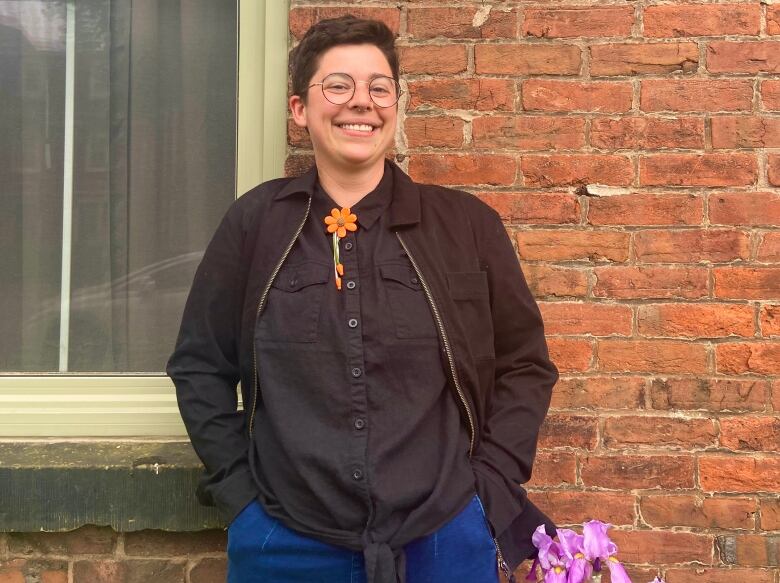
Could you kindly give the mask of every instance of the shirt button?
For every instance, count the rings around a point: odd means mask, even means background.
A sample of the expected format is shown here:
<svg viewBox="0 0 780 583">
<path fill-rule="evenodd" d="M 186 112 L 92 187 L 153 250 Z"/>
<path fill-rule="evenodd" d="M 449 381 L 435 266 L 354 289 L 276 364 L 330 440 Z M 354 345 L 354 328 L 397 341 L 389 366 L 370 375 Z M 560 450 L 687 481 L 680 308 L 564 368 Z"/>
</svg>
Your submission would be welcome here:
<svg viewBox="0 0 780 583">
<path fill-rule="evenodd" d="M 411 283 L 414 284 L 418 284 L 419 282 L 418 278 L 413 276 L 411 279 Z"/>
<path fill-rule="evenodd" d="M 351 373 L 353 377 L 357 378 L 361 376 L 362 375 L 362 371 L 360 368 L 354 367 L 356 368 L 352 368 Z"/>
<path fill-rule="evenodd" d="M 351 328 L 356 328 L 358 325 L 358 320 L 353 318 L 348 321 L 348 326 Z"/>
<path fill-rule="evenodd" d="M 346 285 L 348 289 L 353 289 L 357 286 L 356 285 L 355 281 L 349 280 Z"/>
<path fill-rule="evenodd" d="M 297 281 L 295 278 L 293 278 L 289 280 L 289 285 L 290 287 L 294 287 L 296 285 Z"/>
<path fill-rule="evenodd" d="M 363 471 L 358 468 L 357 468 L 353 470 L 352 475 L 353 479 L 357 481 L 358 481 L 362 480 L 363 476 Z"/>
<path fill-rule="evenodd" d="M 362 418 L 356 418 L 354 421 L 354 428 L 360 430 L 364 428 L 366 424 L 365 420 Z"/>
<path fill-rule="evenodd" d="M 350 251 L 353 247 L 353 243 L 348 241 L 347 243 L 346 241 L 344 248 L 346 249 L 344 250 Z"/>
</svg>

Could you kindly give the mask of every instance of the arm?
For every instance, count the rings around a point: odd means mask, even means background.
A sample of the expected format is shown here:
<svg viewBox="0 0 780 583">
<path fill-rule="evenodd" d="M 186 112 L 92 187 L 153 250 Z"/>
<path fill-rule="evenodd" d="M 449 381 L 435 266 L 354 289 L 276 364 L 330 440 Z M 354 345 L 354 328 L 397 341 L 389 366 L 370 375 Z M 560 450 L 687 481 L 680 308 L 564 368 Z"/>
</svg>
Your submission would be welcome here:
<svg viewBox="0 0 780 583">
<path fill-rule="evenodd" d="M 237 410 L 237 384 L 240 379 L 239 354 L 240 321 L 246 277 L 246 267 L 243 251 L 245 234 L 242 224 L 242 206 L 240 198 L 227 212 L 207 248 L 197 271 L 186 303 L 175 349 L 168 362 L 166 371 L 175 384 L 179 408 L 193 447 L 205 466 L 205 471 L 198 488 L 198 497 L 202 504 L 216 505 L 222 518 L 229 523 L 257 494 L 249 469 L 247 457 L 248 441 L 245 431 L 245 415 Z"/>
</svg>

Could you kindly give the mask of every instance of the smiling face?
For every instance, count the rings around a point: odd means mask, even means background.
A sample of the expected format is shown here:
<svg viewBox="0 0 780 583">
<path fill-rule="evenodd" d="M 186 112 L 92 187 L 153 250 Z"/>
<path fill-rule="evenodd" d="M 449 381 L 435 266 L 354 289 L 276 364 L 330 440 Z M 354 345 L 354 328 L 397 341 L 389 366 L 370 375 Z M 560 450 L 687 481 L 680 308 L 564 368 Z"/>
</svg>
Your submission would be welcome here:
<svg viewBox="0 0 780 583">
<path fill-rule="evenodd" d="M 350 101 L 341 105 L 334 104 L 326 99 L 320 86 L 309 87 L 305 103 L 299 95 L 293 95 L 289 101 L 294 121 L 298 126 L 307 128 L 312 142 L 317 166 L 321 170 L 337 173 L 350 173 L 356 170 L 376 169 L 383 164 L 385 153 L 393 147 L 397 118 L 397 105 L 384 108 L 377 107 L 369 95 L 368 82 L 378 76 L 392 77 L 392 72 L 387 60 L 379 48 L 371 44 L 335 46 L 320 55 L 319 66 L 308 84 L 322 82 L 325 77 L 334 73 L 348 73 L 357 83 L 354 95 Z"/>
</svg>

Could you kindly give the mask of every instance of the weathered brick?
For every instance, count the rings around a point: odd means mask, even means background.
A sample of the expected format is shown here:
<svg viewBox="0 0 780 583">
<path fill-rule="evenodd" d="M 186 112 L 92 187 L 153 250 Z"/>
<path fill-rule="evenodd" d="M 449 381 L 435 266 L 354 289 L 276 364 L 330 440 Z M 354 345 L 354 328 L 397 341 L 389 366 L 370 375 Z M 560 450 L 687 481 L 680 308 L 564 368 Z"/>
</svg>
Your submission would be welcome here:
<svg viewBox="0 0 780 583">
<path fill-rule="evenodd" d="M 91 525 L 87 525 L 72 531 L 64 532 L 8 533 L 8 545 L 11 553 L 27 555 L 34 554 L 76 555 L 81 554 L 109 554 L 114 552 L 118 535 L 109 527 L 102 527 Z"/>
<path fill-rule="evenodd" d="M 771 154 L 767 156 L 767 179 L 769 183 L 774 186 L 780 186 L 780 155 Z"/>
<path fill-rule="evenodd" d="M 667 303 L 665 304 L 644 304 L 637 307 L 637 326 L 640 335 L 654 337 L 673 337 L 712 338 L 734 336 L 752 337 L 754 333 L 753 312 L 753 306 L 718 303 Z"/>
<path fill-rule="evenodd" d="M 630 35 L 634 19 L 633 8 L 628 6 L 614 7 L 608 7 L 589 6 L 570 8 L 565 7 L 547 8 L 528 7 L 524 14 L 522 34 L 528 36 L 547 38 L 578 37 L 617 37 Z"/>
<path fill-rule="evenodd" d="M 764 299 L 771 300 L 780 298 L 780 267 L 772 267 L 758 268 L 733 266 L 735 267 L 718 267 L 713 269 L 714 283 L 714 295 L 719 298 L 740 299 Z"/>
<path fill-rule="evenodd" d="M 697 71 L 699 59 L 698 44 L 690 42 L 682 43 L 652 43 L 648 44 L 626 43 L 617 43 L 590 46 L 590 70 L 592 75 L 602 76 L 617 75 L 662 74 L 677 72 L 689 73 Z"/>
<path fill-rule="evenodd" d="M 764 342 L 742 342 L 738 343 L 723 343 L 715 346 L 716 362 L 716 369 L 718 373 L 727 374 L 760 374 L 773 375 L 780 374 L 780 343 Z"/>
<path fill-rule="evenodd" d="M 769 117 L 737 116 L 712 116 L 711 123 L 713 148 L 719 148 L 723 149 L 780 147 L 780 119 Z"/>
<path fill-rule="evenodd" d="M 463 145 L 464 136 L 463 132 L 464 121 L 458 118 L 448 116 L 414 117 L 410 116 L 405 119 L 404 126 L 408 148 L 427 147 L 445 147 L 458 148 Z"/>
<path fill-rule="evenodd" d="M 753 91 L 752 80 L 746 79 L 687 79 L 650 79 L 641 81 L 640 106 L 642 111 L 716 112 L 721 111 L 751 111 Z"/>
<path fill-rule="evenodd" d="M 126 555 L 151 556 L 178 556 L 214 552 L 224 552 L 227 542 L 226 532 L 222 530 L 211 530 L 195 532 L 170 532 L 155 530 L 144 530 L 125 533 L 124 549 Z"/>
<path fill-rule="evenodd" d="M 590 370 L 593 352 L 593 345 L 591 340 L 565 337 L 549 337 L 547 341 L 550 357 L 561 373 L 572 372 L 582 372 Z"/>
<path fill-rule="evenodd" d="M 536 456 L 532 471 L 532 476 L 527 485 L 531 487 L 555 486 L 574 485 L 576 480 L 576 459 L 574 453 L 559 451 L 540 451 Z"/>
<path fill-rule="evenodd" d="M 751 566 L 771 566 L 775 567 L 780 566 L 780 536 L 744 535 L 739 535 L 735 537 L 736 543 L 736 548 L 737 562 L 740 565 Z"/>
<path fill-rule="evenodd" d="M 582 482 L 587 487 L 599 487 L 611 489 L 625 490 L 637 488 L 646 489 L 673 489 L 694 487 L 694 457 L 682 454 L 673 455 L 649 455 L 645 456 L 631 455 L 615 455 L 611 456 L 589 455 L 583 458 L 581 469 Z"/>
<path fill-rule="evenodd" d="M 541 150 L 578 149 L 584 146 L 585 122 L 580 118 L 564 118 L 556 116 L 529 116 L 496 116 L 478 117 L 473 120 L 472 127 L 474 146 L 478 148 L 513 148 L 527 150 Z"/>
<path fill-rule="evenodd" d="M 732 411 L 737 412 L 764 411 L 769 398 L 769 384 L 763 380 L 741 380 L 702 378 L 654 378 L 650 386 L 650 397 L 652 408 L 661 410 L 710 411 Z"/>
<path fill-rule="evenodd" d="M 652 416 L 618 416 L 604 419 L 603 440 L 605 446 L 612 449 L 632 448 L 641 446 L 682 448 L 687 450 L 707 447 L 716 445 L 717 433 L 713 420 L 692 418 L 683 419 Z"/>
<path fill-rule="evenodd" d="M 630 531 L 611 530 L 609 534 L 618 547 L 619 551 L 618 557 L 621 561 L 641 563 L 662 564 L 687 563 L 695 561 L 705 564 L 711 563 L 713 543 L 713 536 L 681 532 L 636 530 Z"/>
<path fill-rule="evenodd" d="M 313 155 L 299 154 L 293 154 L 286 157 L 284 170 L 285 176 L 299 176 L 309 170 L 314 163 L 314 159 Z"/>
<path fill-rule="evenodd" d="M 478 192 L 477 196 L 497 211 L 503 220 L 532 224 L 556 224 L 575 223 L 579 222 L 580 212 L 580 204 L 576 195 L 568 193 L 558 193 L 552 192 L 536 193 L 514 192 Z"/>
<path fill-rule="evenodd" d="M 709 198 L 709 218 L 711 224 L 718 224 L 748 226 L 775 226 L 780 223 L 780 193 L 766 192 L 739 192 L 733 193 L 712 194 Z"/>
<path fill-rule="evenodd" d="M 771 35 L 780 35 L 780 5 L 768 5 L 766 8 L 767 33 Z"/>
<path fill-rule="evenodd" d="M 551 404 L 552 408 L 565 409 L 576 408 L 599 409 L 630 409 L 635 410 L 644 408 L 644 379 L 640 377 L 617 376 L 613 377 L 605 376 L 595 377 L 562 377 L 554 387 Z"/>
<path fill-rule="evenodd" d="M 588 223 L 596 225 L 697 225 L 702 223 L 703 215 L 703 203 L 702 198 L 693 194 L 646 194 L 642 193 L 590 198 L 588 208 Z"/>
<path fill-rule="evenodd" d="M 702 499 L 692 495 L 677 495 L 665 496 L 641 496 L 640 501 L 641 515 L 645 522 L 652 527 L 668 527 L 685 526 L 695 528 L 749 529 L 755 528 L 755 518 L 757 514 L 757 506 L 755 500 L 751 498 L 734 498 L 714 497 Z"/>
<path fill-rule="evenodd" d="M 640 181 L 643 186 L 746 186 L 754 184 L 758 177 L 757 160 L 755 154 L 739 153 L 709 153 L 705 154 L 657 154 L 640 157 Z"/>
<path fill-rule="evenodd" d="M 775 336 L 780 336 L 780 304 L 769 304 L 761 307 L 759 314 L 759 322 L 761 333 L 764 338 Z"/>
<path fill-rule="evenodd" d="M 476 44 L 475 49 L 475 72 L 480 74 L 517 75 L 537 75 L 541 74 L 560 75 L 576 75 L 580 72 L 581 58 L 581 51 L 579 47 L 572 45 L 540 45 L 518 44 Z"/>
<path fill-rule="evenodd" d="M 467 53 L 465 45 L 419 45 L 415 46 L 404 46 L 398 48 L 401 74 L 456 74 L 466 71 L 467 65 Z"/>
<path fill-rule="evenodd" d="M 514 107 L 514 84 L 511 80 L 482 78 L 474 79 L 438 79 L 411 81 L 408 84 L 410 95 L 409 110 L 429 108 L 458 109 L 480 111 L 512 111 Z"/>
<path fill-rule="evenodd" d="M 780 451 L 780 417 L 774 416 L 770 417 L 764 416 L 757 417 L 751 416 L 743 417 L 726 417 L 720 419 L 721 437 L 720 442 L 723 447 L 737 451 L 762 451 L 773 452 Z"/>
<path fill-rule="evenodd" d="M 780 457 L 764 457 L 760 459 L 752 456 L 714 455 L 703 455 L 698 459 L 699 477 L 702 489 L 709 492 L 728 492 L 745 493 L 768 492 L 780 492 Z"/>
<path fill-rule="evenodd" d="M 723 41 L 710 41 L 707 46 L 707 70 L 713 73 L 775 73 L 780 72 L 780 41 L 753 41 L 745 42 Z"/>
<path fill-rule="evenodd" d="M 88 560 L 81 560 L 73 562 L 73 583 L 148 583 L 152 581 L 156 583 L 185 583 L 185 567 L 186 563 L 177 561 L 151 560 L 98 561 Z"/>
<path fill-rule="evenodd" d="M 535 264 L 524 264 L 523 270 L 530 288 L 535 297 L 539 298 L 550 297 L 584 297 L 587 292 L 587 271 L 582 269 Z"/>
<path fill-rule="evenodd" d="M 773 412 L 780 412 L 780 379 L 776 379 L 772 384 L 771 393 L 772 391 L 772 402 L 771 400 L 772 407 Z"/>
<path fill-rule="evenodd" d="M 516 37 L 517 13 L 513 10 L 495 10 L 464 6 L 459 7 L 429 7 L 411 8 L 408 13 L 408 27 L 409 33 L 413 38 L 427 39 L 439 37 L 476 39 L 485 38 L 512 38 Z"/>
<path fill-rule="evenodd" d="M 415 154 L 410 157 L 409 173 L 413 180 L 421 182 L 450 185 L 475 185 L 479 184 L 502 185 L 510 185 L 515 182 L 516 168 L 516 161 L 512 156 L 490 155 Z"/>
<path fill-rule="evenodd" d="M 516 235 L 519 256 L 523 259 L 534 260 L 562 261 L 569 260 L 585 260 L 594 262 L 605 261 L 614 261 L 621 262 L 627 260 L 630 235 L 624 232 L 606 231 L 568 230 L 561 229 L 549 230 L 534 230 L 520 230 Z"/>
<path fill-rule="evenodd" d="M 660 299 L 669 298 L 693 299 L 707 296 L 707 269 L 698 267 L 646 266 L 641 267 L 623 266 L 600 266 L 593 269 L 597 279 L 592 292 L 595 297 L 608 298 Z"/>
<path fill-rule="evenodd" d="M 666 580 L 670 583 L 733 583 L 736 581 L 741 581 L 753 583 L 773 583 L 774 579 L 774 574 L 767 570 L 736 568 L 725 568 L 701 567 L 697 566 L 696 568 L 672 568 L 666 569 Z"/>
<path fill-rule="evenodd" d="M 780 232 L 771 232 L 763 234 L 761 237 L 756 257 L 756 261 L 764 263 L 780 263 Z"/>
<path fill-rule="evenodd" d="M 594 119 L 591 124 L 590 141 L 595 148 L 610 150 L 621 149 L 632 149 L 636 150 L 674 148 L 704 148 L 704 119 L 692 117 L 680 117 L 672 119 L 634 116 L 613 119 L 609 118 Z"/>
<path fill-rule="evenodd" d="M 545 419 L 540 429 L 539 442 L 539 447 L 546 449 L 561 447 L 567 447 L 593 450 L 598 442 L 598 418 L 591 416 L 582 416 L 562 414 L 550 414 Z"/>
<path fill-rule="evenodd" d="M 631 334 L 631 326 L 632 312 L 629 306 L 602 303 L 562 302 L 540 302 L 539 306 L 544 320 L 546 334 L 585 334 L 597 336 L 616 335 L 622 335 L 627 336 Z"/>
<path fill-rule="evenodd" d="M 292 8 L 289 13 L 289 28 L 295 39 L 301 39 L 306 31 L 315 23 L 321 20 L 351 14 L 357 17 L 379 20 L 385 23 L 394 33 L 398 34 L 400 19 L 400 11 L 399 7 L 385 8 L 359 7 L 354 5 L 346 7 L 300 7 Z"/>
<path fill-rule="evenodd" d="M 68 565 L 66 561 L 45 558 L 25 559 L 14 558 L 6 561 L 0 560 L 0 583 L 68 583 Z"/>
<path fill-rule="evenodd" d="M 227 575 L 227 561 L 223 558 L 207 558 L 199 560 L 189 573 L 189 579 L 190 583 L 225 583 Z"/>
<path fill-rule="evenodd" d="M 570 155 L 561 154 L 557 155 L 529 155 L 521 157 L 521 166 L 525 186 L 539 186 L 544 187 L 589 184 L 618 185 L 628 185 L 633 181 L 634 175 L 632 163 L 628 157 L 616 155 L 602 155 L 594 154 Z"/>
<path fill-rule="evenodd" d="M 522 82 L 522 103 L 525 110 L 557 111 L 616 112 L 628 111 L 631 107 L 632 95 L 632 88 L 629 82 L 616 82 L 599 81 L 591 82 L 542 79 L 530 79 Z"/>
<path fill-rule="evenodd" d="M 602 371 L 625 372 L 644 372 L 653 374 L 664 373 L 704 373 L 708 372 L 706 345 L 690 342 L 659 340 L 629 340 L 608 338 L 599 340 L 597 347 L 597 368 Z"/>
<path fill-rule="evenodd" d="M 780 530 L 780 497 L 777 496 L 769 498 L 759 498 L 760 514 L 760 530 Z"/>
<path fill-rule="evenodd" d="M 637 261 L 649 263 L 681 263 L 726 262 L 749 259 L 750 249 L 750 235 L 745 232 L 726 229 L 696 229 L 694 230 L 668 231 L 653 230 L 636 232 L 634 239 L 634 250 Z"/>
<path fill-rule="evenodd" d="M 762 80 L 760 87 L 762 104 L 764 110 L 773 111 L 780 111 L 780 79 L 775 79 L 771 80 Z"/>
<path fill-rule="evenodd" d="M 615 525 L 632 525 L 634 520 L 634 496 L 629 494 L 621 494 L 605 492 L 564 491 L 529 492 L 529 497 L 543 512 L 555 518 L 555 522 L 560 526 L 567 525 L 580 525 L 587 521 L 595 519 Z"/>
<path fill-rule="evenodd" d="M 673 5 L 655 5 L 645 7 L 643 13 L 644 37 L 720 36 L 727 35 L 758 35 L 760 28 L 760 8 L 758 4 L 712 4 Z"/>
</svg>

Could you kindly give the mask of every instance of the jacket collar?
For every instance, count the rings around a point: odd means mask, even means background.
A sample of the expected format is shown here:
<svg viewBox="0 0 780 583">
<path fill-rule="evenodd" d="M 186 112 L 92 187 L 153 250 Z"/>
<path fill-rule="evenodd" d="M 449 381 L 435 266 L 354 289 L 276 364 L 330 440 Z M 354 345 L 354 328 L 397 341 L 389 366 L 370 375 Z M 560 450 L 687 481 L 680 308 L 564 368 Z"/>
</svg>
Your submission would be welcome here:
<svg viewBox="0 0 780 583">
<path fill-rule="evenodd" d="M 420 193 L 418 185 L 392 161 L 387 160 L 386 163 L 393 174 L 393 195 L 389 211 L 389 223 L 391 228 L 416 224 L 420 221 Z M 273 197 L 276 201 L 294 194 L 304 193 L 312 197 L 317 179 L 317 168 L 314 164 L 306 173 L 292 179 Z"/>
</svg>

